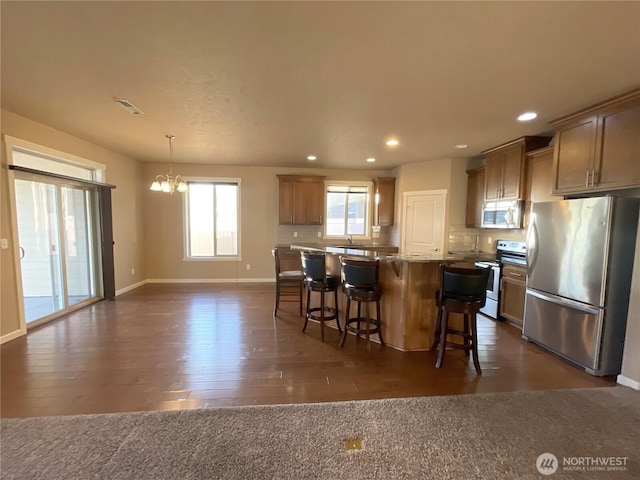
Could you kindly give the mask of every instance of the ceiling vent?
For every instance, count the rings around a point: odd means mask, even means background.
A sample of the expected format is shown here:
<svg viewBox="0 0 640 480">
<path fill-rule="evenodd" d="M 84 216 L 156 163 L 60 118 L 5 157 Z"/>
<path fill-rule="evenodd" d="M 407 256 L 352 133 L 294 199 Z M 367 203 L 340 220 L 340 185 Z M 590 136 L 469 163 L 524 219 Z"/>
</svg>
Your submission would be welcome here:
<svg viewBox="0 0 640 480">
<path fill-rule="evenodd" d="M 131 114 L 134 115 L 142 115 L 145 113 L 126 99 L 122 99 L 114 98 L 113 101 L 117 104 L 119 105 Z"/>
</svg>

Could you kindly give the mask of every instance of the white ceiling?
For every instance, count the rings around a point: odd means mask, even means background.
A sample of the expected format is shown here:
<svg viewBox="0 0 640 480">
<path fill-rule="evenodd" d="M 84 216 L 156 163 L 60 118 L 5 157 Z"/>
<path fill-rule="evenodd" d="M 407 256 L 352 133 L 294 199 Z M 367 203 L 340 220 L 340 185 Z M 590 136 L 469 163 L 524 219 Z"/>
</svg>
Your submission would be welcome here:
<svg viewBox="0 0 640 480">
<path fill-rule="evenodd" d="M 548 131 L 547 121 L 640 85 L 640 2 L 118 2 L 13 2 L 1 1 L 1 106 L 8 110 L 142 161 L 166 161 L 169 153 L 165 133 L 175 134 L 174 162 L 254 165 L 383 168 L 425 160 L 468 157 L 520 136 Z M 126 98 L 146 113 L 135 117 L 113 103 L 113 98 Z M 516 123 L 515 116 L 526 110 L 537 110 L 540 118 L 530 123 Z M 401 144 L 392 150 L 383 143 L 389 137 L 396 136 Z M 305 159 L 310 153 L 319 157 L 313 165 Z M 453 148 L 462 142 L 470 146 L 465 151 Z M 364 163 L 370 155 L 379 159 L 375 164 Z"/>
</svg>

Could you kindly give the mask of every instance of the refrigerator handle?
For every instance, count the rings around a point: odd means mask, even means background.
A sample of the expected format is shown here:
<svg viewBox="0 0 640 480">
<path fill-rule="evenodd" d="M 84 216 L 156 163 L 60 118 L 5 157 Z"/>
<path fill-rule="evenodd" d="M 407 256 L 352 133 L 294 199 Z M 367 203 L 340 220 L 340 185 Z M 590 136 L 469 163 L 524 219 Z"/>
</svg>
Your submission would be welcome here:
<svg viewBox="0 0 640 480">
<path fill-rule="evenodd" d="M 535 266 L 536 261 L 538 252 L 537 250 L 538 238 L 538 234 L 535 219 L 535 214 L 532 212 L 529 227 L 527 231 L 526 239 L 527 255 L 526 259 L 527 263 L 527 275 L 529 275 Z"/>
</svg>

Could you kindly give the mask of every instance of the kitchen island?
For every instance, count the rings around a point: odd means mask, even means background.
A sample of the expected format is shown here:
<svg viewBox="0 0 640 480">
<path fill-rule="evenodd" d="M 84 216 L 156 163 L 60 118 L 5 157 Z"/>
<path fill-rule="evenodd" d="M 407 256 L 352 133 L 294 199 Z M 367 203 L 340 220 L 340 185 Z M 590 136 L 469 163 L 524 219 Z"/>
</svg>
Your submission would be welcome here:
<svg viewBox="0 0 640 480">
<path fill-rule="evenodd" d="M 463 255 L 425 254 L 421 255 L 382 254 L 373 250 L 363 250 L 355 248 L 341 248 L 312 244 L 292 244 L 290 248 L 294 250 L 323 252 L 327 254 L 327 266 L 329 273 L 340 275 L 340 256 L 349 256 L 359 258 L 376 259 L 380 261 L 380 282 L 382 290 L 381 311 L 382 317 L 381 321 L 384 339 L 386 344 L 402 351 L 417 351 L 430 349 L 432 344 L 436 328 L 437 312 L 435 301 L 435 294 L 439 287 L 439 265 L 443 263 L 451 264 L 465 261 Z M 340 324 L 344 324 L 344 295 L 339 295 L 339 307 L 342 319 Z"/>
</svg>

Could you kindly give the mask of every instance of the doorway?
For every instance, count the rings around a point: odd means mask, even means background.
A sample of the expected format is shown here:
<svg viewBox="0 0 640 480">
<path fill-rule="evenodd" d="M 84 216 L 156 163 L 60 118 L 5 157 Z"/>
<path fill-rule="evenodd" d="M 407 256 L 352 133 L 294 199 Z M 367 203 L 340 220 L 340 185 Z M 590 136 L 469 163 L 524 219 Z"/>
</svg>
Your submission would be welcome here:
<svg viewBox="0 0 640 480">
<path fill-rule="evenodd" d="M 444 246 L 446 190 L 435 190 L 431 191 L 409 192 L 403 193 L 403 217 L 401 239 L 401 253 L 408 255 L 442 254 Z"/>
<path fill-rule="evenodd" d="M 97 188 L 58 179 L 17 172 L 14 183 L 16 213 L 20 258 L 20 265 L 25 321 L 28 327 L 36 326 L 52 317 L 98 298 L 101 293 L 99 272 L 100 258 L 98 246 L 97 209 Z"/>
</svg>

